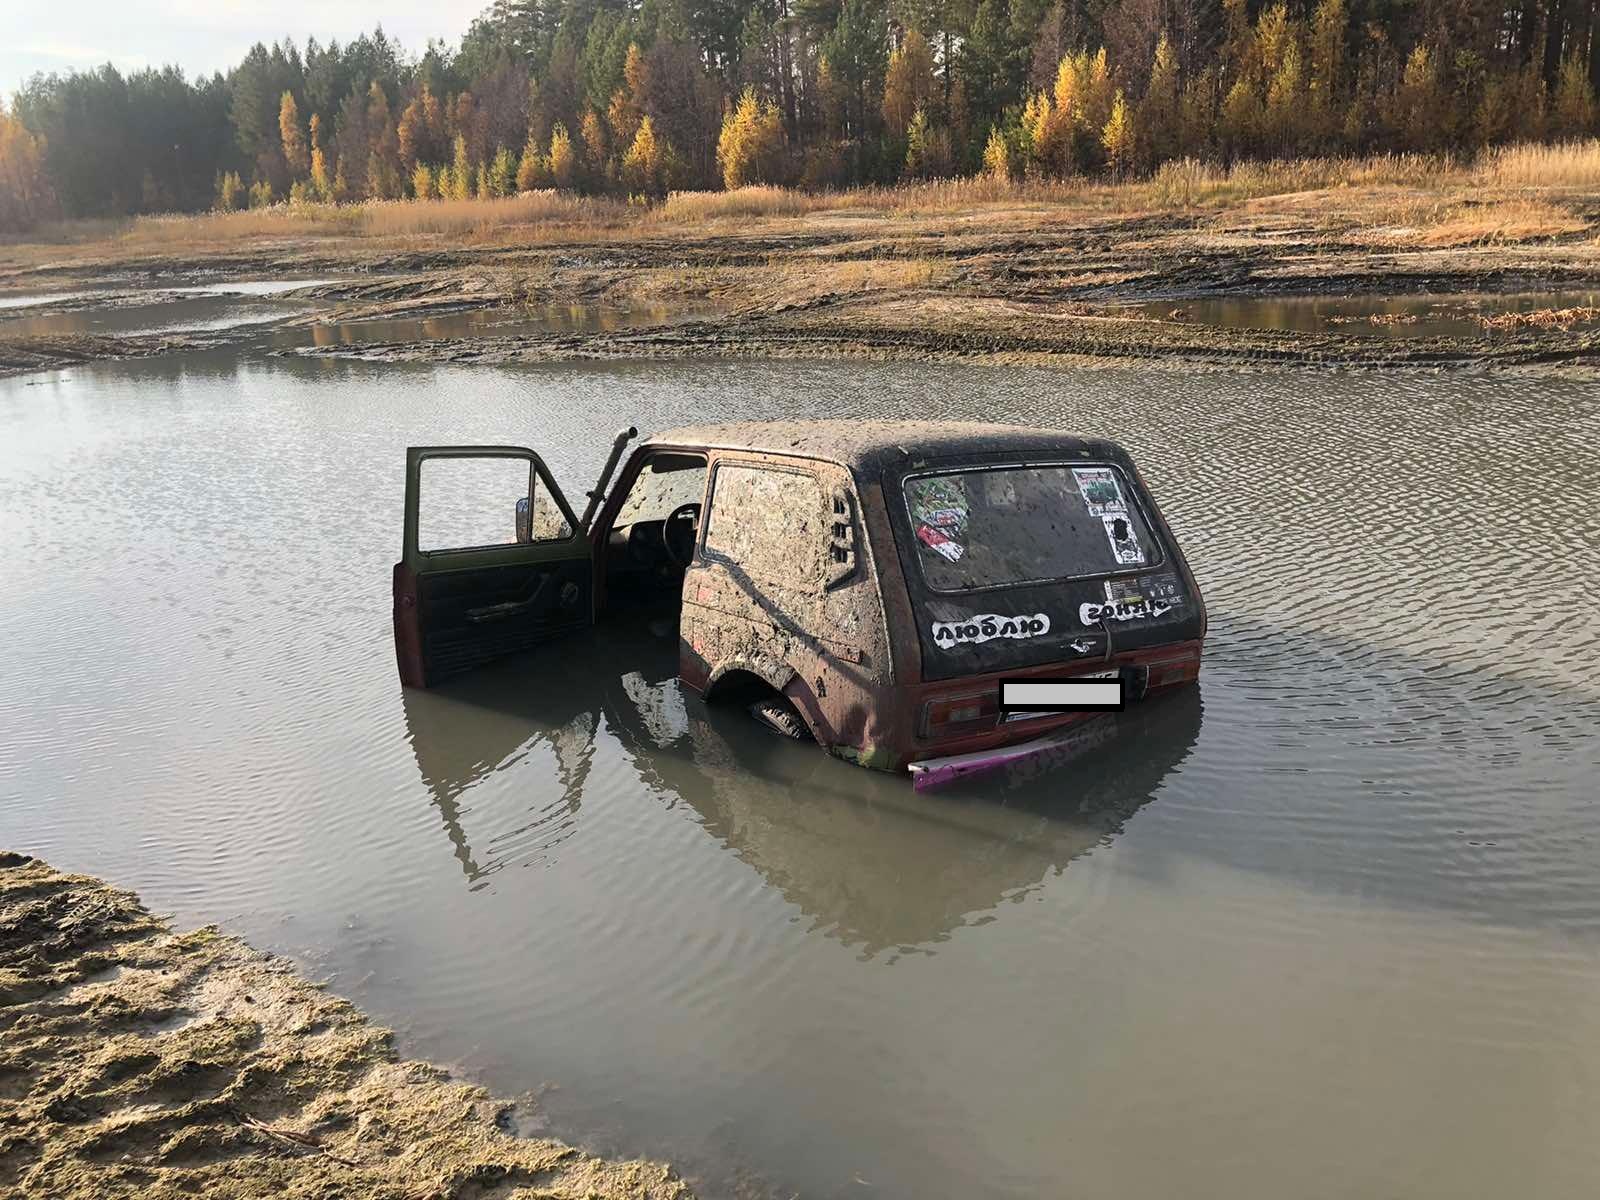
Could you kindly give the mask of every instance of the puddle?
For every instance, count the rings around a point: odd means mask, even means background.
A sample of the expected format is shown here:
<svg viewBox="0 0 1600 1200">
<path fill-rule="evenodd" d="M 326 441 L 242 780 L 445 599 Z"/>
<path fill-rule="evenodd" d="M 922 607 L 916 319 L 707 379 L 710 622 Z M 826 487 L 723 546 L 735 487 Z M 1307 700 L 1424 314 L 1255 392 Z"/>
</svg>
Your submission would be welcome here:
<svg viewBox="0 0 1600 1200">
<path fill-rule="evenodd" d="M 1320 297 L 1208 298 L 1137 304 L 1124 310 L 1153 318 L 1232 328 L 1275 330 L 1303 333 L 1327 333 L 1388 338 L 1475 337 L 1529 328 L 1525 318 L 1532 314 L 1561 313 L 1556 320 L 1544 315 L 1533 324 L 1562 329 L 1600 329 L 1600 290 L 1483 296 L 1477 295 L 1412 295 L 1388 297 Z"/>
<path fill-rule="evenodd" d="M 274 337 L 274 348 L 287 348 L 307 344 L 323 346 L 427 341 L 471 337 L 492 337 L 547 333 L 588 333 L 661 326 L 715 315 L 726 310 L 724 306 L 706 304 L 691 306 L 654 306 L 626 308 L 602 308 L 584 305 L 562 305 L 480 309 L 428 315 L 341 322 L 280 331 Z"/>
</svg>

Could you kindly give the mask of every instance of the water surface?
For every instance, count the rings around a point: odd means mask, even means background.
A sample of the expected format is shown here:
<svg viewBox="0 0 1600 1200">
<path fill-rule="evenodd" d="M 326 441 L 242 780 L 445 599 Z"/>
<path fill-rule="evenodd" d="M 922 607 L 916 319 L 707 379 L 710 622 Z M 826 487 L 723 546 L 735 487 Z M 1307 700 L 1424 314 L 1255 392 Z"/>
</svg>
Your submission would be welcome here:
<svg viewBox="0 0 1600 1200">
<path fill-rule="evenodd" d="M 1566 311 L 1559 327 L 1586 332 L 1600 327 L 1600 291 L 1569 291 L 1483 295 L 1404 294 L 1391 296 L 1209 297 L 1178 301 L 1162 301 L 1129 306 L 1131 310 L 1156 319 L 1188 321 L 1214 326 L 1390 338 L 1456 337 L 1495 336 L 1499 331 L 1493 322 L 1511 315 L 1550 311 Z"/>
<path fill-rule="evenodd" d="M 1592 568 L 1600 543 L 1600 396 L 1587 384 L 1442 376 L 1232 375 L 739 362 L 496 369 L 312 361 L 215 351 L 0 380 L 0 534 L 8 549 L 0 637 L 0 842 L 135 888 L 184 923 L 214 921 L 304 963 L 400 1032 L 406 1052 L 453 1063 L 505 1094 L 537 1093 L 554 1132 L 606 1152 L 671 1156 L 715 1195 L 1077 1197 L 1591 1196 L 1600 1185 L 1600 635 Z M 704 707 L 673 683 L 670 646 L 643 634 L 571 646 L 421 695 L 398 688 L 390 645 L 389 568 L 399 549 L 403 448 L 410 443 L 518 442 L 542 449 L 572 497 L 587 487 L 617 426 L 805 414 L 983 417 L 1111 435 L 1131 446 L 1191 558 L 1213 613 L 1201 688 L 1128 717 L 1064 772 L 989 780 L 930 798 Z"/>
</svg>

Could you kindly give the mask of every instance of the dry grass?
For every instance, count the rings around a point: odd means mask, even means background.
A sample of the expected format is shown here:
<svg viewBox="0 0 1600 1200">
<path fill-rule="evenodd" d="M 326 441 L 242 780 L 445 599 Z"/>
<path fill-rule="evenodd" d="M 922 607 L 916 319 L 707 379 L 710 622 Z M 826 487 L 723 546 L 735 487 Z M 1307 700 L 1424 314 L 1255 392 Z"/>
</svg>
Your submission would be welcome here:
<svg viewBox="0 0 1600 1200">
<path fill-rule="evenodd" d="M 1509 312 L 1493 316 L 1478 318 L 1480 325 L 1487 331 L 1505 332 L 1525 327 L 1566 330 L 1575 326 L 1593 324 L 1600 321 L 1600 307 L 1576 306 L 1562 309 L 1545 308 L 1526 312 Z"/>
<path fill-rule="evenodd" d="M 721 192 L 673 192 L 652 213 L 653 222 L 665 224 L 692 224 L 726 218 L 781 217 L 797 216 L 836 206 L 838 197 L 831 194 L 813 194 L 777 186 L 759 185 Z"/>
<path fill-rule="evenodd" d="M 544 225 L 591 228 L 610 227 L 627 216 L 627 206 L 617 201 L 542 189 L 504 198 L 419 202 L 409 201 L 367 202 L 359 207 L 358 233 L 371 236 L 400 235 L 480 235 L 511 226 Z"/>
<path fill-rule="evenodd" d="M 1480 174 L 1484 181 L 1495 185 L 1513 187 L 1600 187 L 1600 138 L 1549 145 L 1528 144 L 1499 148 L 1486 152 L 1479 164 Z"/>
<path fill-rule="evenodd" d="M 1574 213 L 1529 192 L 1538 188 L 1600 187 L 1600 140 L 1552 145 L 1528 145 L 1496 149 L 1467 164 L 1438 155 L 1390 154 L 1359 158 L 1303 158 L 1223 165 L 1190 159 L 1166 163 L 1153 176 L 1116 183 L 1086 179 L 1008 181 L 989 177 L 957 178 L 816 194 L 769 185 L 724 192 L 676 192 L 654 207 L 546 190 L 500 199 L 416 202 L 392 201 L 343 205 L 281 205 L 254 211 L 64 223 L 36 233 L 29 241 L 41 245 L 102 243 L 107 249 L 236 243 L 243 240 L 333 237 L 511 242 L 533 245 L 694 229 L 717 223 L 839 215 L 923 218 L 992 218 L 1004 209 L 1043 211 L 1069 219 L 1076 213 L 1218 212 L 1270 197 L 1330 193 L 1329 200 L 1362 224 L 1385 227 L 1380 240 L 1421 238 L 1423 245 L 1450 246 L 1551 236 L 1584 228 Z M 1486 187 L 1519 191 L 1473 203 Z"/>
<path fill-rule="evenodd" d="M 1580 232 L 1587 228 L 1586 222 L 1559 205 L 1537 199 L 1510 198 L 1481 203 L 1475 202 L 1443 209 L 1434 221 L 1411 240 L 1433 248 L 1517 242 Z"/>
</svg>

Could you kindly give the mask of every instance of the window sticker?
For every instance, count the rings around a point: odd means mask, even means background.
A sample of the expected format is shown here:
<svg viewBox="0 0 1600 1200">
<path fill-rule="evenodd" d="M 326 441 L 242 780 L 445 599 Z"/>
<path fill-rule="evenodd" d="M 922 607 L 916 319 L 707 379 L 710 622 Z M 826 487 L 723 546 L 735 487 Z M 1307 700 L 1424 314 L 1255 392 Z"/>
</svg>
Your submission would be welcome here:
<svg viewBox="0 0 1600 1200">
<path fill-rule="evenodd" d="M 1079 622 L 1092 628 L 1106 621 L 1126 621 L 1156 618 L 1170 611 L 1173 606 L 1170 601 L 1148 597 L 1141 591 L 1137 582 L 1109 580 L 1104 582 L 1105 602 L 1086 602 L 1079 605 Z"/>
<path fill-rule="evenodd" d="M 1101 517 L 1114 558 L 1119 565 L 1145 565 L 1146 557 L 1135 531 L 1125 512 L 1115 513 L 1107 511 Z"/>
<path fill-rule="evenodd" d="M 1103 517 L 1109 514 L 1126 514 L 1127 508 L 1115 470 L 1105 467 L 1074 467 L 1072 472 L 1089 515 Z"/>
<path fill-rule="evenodd" d="M 952 622 L 933 622 L 931 627 L 935 644 L 943 648 L 966 644 L 979 644 L 1000 638 L 1027 639 L 1047 634 L 1051 628 L 1048 614 L 1041 612 L 1029 615 L 1009 616 L 994 614 L 978 614 Z"/>
<path fill-rule="evenodd" d="M 952 562 L 959 561 L 965 552 L 965 547 L 948 535 L 941 529 L 929 524 L 919 524 L 915 532 L 918 539 L 941 556 Z"/>
</svg>

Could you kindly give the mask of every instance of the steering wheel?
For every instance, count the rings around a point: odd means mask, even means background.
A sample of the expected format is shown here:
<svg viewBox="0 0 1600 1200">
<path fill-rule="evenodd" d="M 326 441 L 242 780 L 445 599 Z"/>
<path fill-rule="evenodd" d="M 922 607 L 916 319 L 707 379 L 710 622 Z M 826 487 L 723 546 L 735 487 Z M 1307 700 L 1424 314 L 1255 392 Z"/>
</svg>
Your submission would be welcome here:
<svg viewBox="0 0 1600 1200">
<path fill-rule="evenodd" d="M 692 557 L 701 509 L 700 502 L 690 502 L 680 505 L 669 513 L 661 526 L 662 543 L 667 557 L 676 567 L 686 570 Z"/>
</svg>

